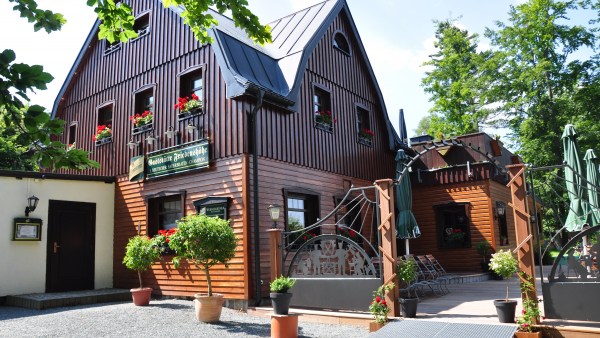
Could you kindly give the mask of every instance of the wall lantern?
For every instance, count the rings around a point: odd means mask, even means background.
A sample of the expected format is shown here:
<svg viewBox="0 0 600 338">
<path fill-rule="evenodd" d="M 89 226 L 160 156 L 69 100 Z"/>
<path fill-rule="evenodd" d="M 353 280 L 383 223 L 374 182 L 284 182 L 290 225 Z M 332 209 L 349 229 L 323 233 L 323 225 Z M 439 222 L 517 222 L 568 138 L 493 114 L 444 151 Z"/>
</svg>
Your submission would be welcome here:
<svg viewBox="0 0 600 338">
<path fill-rule="evenodd" d="M 504 202 L 497 201 L 496 204 L 495 214 L 494 215 L 496 219 L 499 217 L 504 216 L 506 211 L 506 206 Z"/>
<path fill-rule="evenodd" d="M 27 199 L 28 201 L 28 205 L 25 210 L 25 214 L 27 218 L 30 215 L 28 214 L 32 212 L 36 209 L 39 199 L 34 195 Z"/>
<path fill-rule="evenodd" d="M 196 126 L 190 123 L 186 127 L 186 131 L 187 129 L 188 134 L 192 135 L 194 131 L 196 128 Z"/>
<path fill-rule="evenodd" d="M 153 135 L 149 135 L 146 139 L 147 142 L 149 146 L 151 146 L 155 143 L 154 142 L 158 140 L 158 137 L 154 137 Z"/>
<path fill-rule="evenodd" d="M 172 139 L 175 134 L 177 133 L 172 126 L 169 126 L 167 132 L 166 130 L 165 134 L 168 139 Z"/>
<path fill-rule="evenodd" d="M 280 206 L 276 204 L 272 204 L 266 209 L 268 209 L 270 217 L 273 222 L 272 229 L 276 229 L 277 227 L 277 221 L 279 220 L 280 214 Z"/>
<path fill-rule="evenodd" d="M 132 138 L 127 144 L 130 150 L 135 150 L 137 146 L 138 147 L 140 146 L 140 142 L 135 142 Z"/>
</svg>

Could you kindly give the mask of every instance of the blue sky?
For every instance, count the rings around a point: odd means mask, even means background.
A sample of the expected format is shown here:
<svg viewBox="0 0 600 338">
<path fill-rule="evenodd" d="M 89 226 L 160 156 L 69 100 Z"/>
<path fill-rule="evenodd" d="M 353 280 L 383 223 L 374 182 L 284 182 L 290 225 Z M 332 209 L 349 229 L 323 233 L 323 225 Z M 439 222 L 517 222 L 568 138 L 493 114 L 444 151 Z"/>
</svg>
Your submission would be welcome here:
<svg viewBox="0 0 600 338">
<path fill-rule="evenodd" d="M 417 1 L 391 0 L 347 0 L 354 20 L 383 94 L 390 119 L 396 128 L 398 124 L 398 110 L 404 108 L 409 136 L 413 136 L 413 131 L 431 106 L 420 84 L 426 70 L 421 65 L 433 51 L 434 29 L 433 21 L 459 17 L 461 27 L 482 35 L 485 27 L 492 27 L 497 19 L 505 22 L 510 4 L 516 4 L 518 0 L 439 0 Z M 31 96 L 33 103 L 40 104 L 50 109 L 59 90 L 95 20 L 93 10 L 85 5 L 85 0 L 72 1 L 38 0 L 39 8 L 50 9 L 64 14 L 68 22 L 61 31 L 48 34 L 41 31 L 34 34 L 33 26 L 13 12 L 11 3 L 4 1 L 0 2 L 0 12 L 4 13 L 0 22 L 0 30 L 5 33 L 0 41 L 0 49 L 11 48 L 17 53 L 17 61 L 32 64 L 40 64 L 55 77 L 48 90 Z M 249 0 L 250 7 L 265 23 L 320 2 L 320 0 Z M 481 47 L 486 48 L 488 44 L 482 36 Z M 492 135 L 496 131 L 488 130 Z"/>
</svg>

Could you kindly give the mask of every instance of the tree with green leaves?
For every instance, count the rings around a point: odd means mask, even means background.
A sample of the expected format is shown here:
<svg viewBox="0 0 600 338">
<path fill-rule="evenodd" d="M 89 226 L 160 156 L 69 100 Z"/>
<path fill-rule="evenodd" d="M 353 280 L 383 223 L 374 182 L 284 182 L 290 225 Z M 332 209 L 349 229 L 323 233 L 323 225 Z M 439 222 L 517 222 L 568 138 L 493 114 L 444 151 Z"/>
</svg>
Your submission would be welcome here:
<svg viewBox="0 0 600 338">
<path fill-rule="evenodd" d="M 478 36 L 456 26 L 454 20 L 435 21 L 436 29 L 434 46 L 437 50 L 424 65 L 432 68 L 421 81 L 426 93 L 431 94 L 430 101 L 434 103 L 429 116 L 425 117 L 428 121 L 422 123 L 427 126 L 426 132 L 439 138 L 441 134 L 446 135 L 460 135 L 479 131 L 479 126 L 486 119 L 490 112 L 485 106 L 487 102 L 485 92 L 487 73 L 486 62 L 492 54 L 491 52 L 477 52 Z"/>
<path fill-rule="evenodd" d="M 74 169 L 98 168 L 100 164 L 89 159 L 89 153 L 72 145 L 66 145 L 55 140 L 64 131 L 64 122 L 58 119 L 51 119 L 45 108 L 38 105 L 29 105 L 29 94 L 37 90 L 46 90 L 46 85 L 54 79 L 41 65 L 29 65 L 16 62 L 16 54 L 11 50 L 6 48 L 0 55 L 0 118 L 2 129 L 0 136 L 0 168 L 9 169 L 32 170 L 40 166 L 45 169 L 53 171 L 63 168 Z M 212 42 L 206 31 L 218 22 L 207 10 L 212 7 L 222 14 L 229 11 L 236 26 L 244 30 L 256 43 L 263 44 L 271 41 L 270 27 L 259 24 L 258 18 L 247 9 L 247 0 L 162 0 L 165 8 L 178 7 L 185 24 L 189 26 L 199 41 L 203 43 Z M 125 42 L 138 36 L 133 27 L 135 19 L 131 7 L 125 3 L 112 0 L 87 0 L 87 5 L 93 7 L 102 22 L 99 29 L 99 39 L 106 39 L 110 42 L 118 41 Z M 48 33 L 59 30 L 66 22 L 63 15 L 38 8 L 36 0 L 8 0 L 16 5 L 12 8 L 32 24 L 35 31 L 44 30 Z"/>
</svg>

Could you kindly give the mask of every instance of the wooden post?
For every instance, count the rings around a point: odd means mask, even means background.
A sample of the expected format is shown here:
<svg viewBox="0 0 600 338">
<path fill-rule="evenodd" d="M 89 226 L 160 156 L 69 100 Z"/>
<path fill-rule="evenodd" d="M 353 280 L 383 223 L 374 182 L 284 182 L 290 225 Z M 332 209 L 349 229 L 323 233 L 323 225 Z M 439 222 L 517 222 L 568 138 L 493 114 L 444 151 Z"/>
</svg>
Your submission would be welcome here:
<svg viewBox="0 0 600 338">
<path fill-rule="evenodd" d="M 269 235 L 270 259 L 270 270 L 271 272 L 270 277 L 270 281 L 272 281 L 278 277 L 282 275 L 282 268 L 281 245 L 281 239 L 282 229 L 269 229 L 267 231 Z"/>
<path fill-rule="evenodd" d="M 381 245 L 379 249 L 381 253 L 381 257 L 382 261 L 380 263 L 383 267 L 383 276 L 384 284 L 390 283 L 394 283 L 394 288 L 386 294 L 386 302 L 390 310 L 391 317 L 400 317 L 398 281 L 397 282 L 396 268 L 397 253 L 396 242 L 396 234 L 394 214 L 394 206 L 395 208 L 393 188 L 392 185 L 393 181 L 390 179 L 385 179 L 374 182 L 378 193 L 380 220 L 381 224 L 378 225 L 378 230 L 381 234 Z"/>
<path fill-rule="evenodd" d="M 510 180 L 507 186 L 511 188 L 512 201 L 509 205 L 513 211 L 517 246 L 515 250 L 517 254 L 519 263 L 519 270 L 525 273 L 530 280 L 534 282 L 534 288 L 526 294 L 522 293 L 521 295 L 523 303 L 528 298 L 534 300 L 535 306 L 538 307 L 537 296 L 537 292 L 535 286 L 535 272 L 532 235 L 530 220 L 530 216 L 528 210 L 525 171 L 525 164 L 507 165 L 506 167 L 510 174 Z M 539 323 L 539 318 L 534 322 Z"/>
</svg>

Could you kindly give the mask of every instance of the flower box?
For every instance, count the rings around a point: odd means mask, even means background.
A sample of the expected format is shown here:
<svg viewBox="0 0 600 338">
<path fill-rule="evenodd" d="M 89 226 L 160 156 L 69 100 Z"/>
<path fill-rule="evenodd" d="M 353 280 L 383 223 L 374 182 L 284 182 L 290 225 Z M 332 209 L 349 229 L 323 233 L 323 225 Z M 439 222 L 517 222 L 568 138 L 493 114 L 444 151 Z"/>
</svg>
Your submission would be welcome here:
<svg viewBox="0 0 600 338">
<path fill-rule="evenodd" d="M 107 137 L 95 141 L 95 146 L 100 146 L 104 144 L 111 143 L 112 141 L 112 137 Z"/>
<path fill-rule="evenodd" d="M 178 115 L 178 119 L 181 120 L 193 117 L 194 116 L 204 113 L 202 107 L 198 107 L 200 108 L 195 108 L 188 111 L 184 111 L 179 113 Z"/>
<path fill-rule="evenodd" d="M 317 122 L 315 122 L 315 128 L 323 130 L 329 132 L 333 132 L 333 126 L 330 124 L 323 123 Z"/>
<path fill-rule="evenodd" d="M 372 139 L 371 139 L 364 137 L 360 137 L 359 135 L 358 142 L 359 143 L 368 146 L 372 146 Z"/>
<path fill-rule="evenodd" d="M 153 129 L 153 123 L 148 123 L 150 124 L 144 124 L 136 127 L 135 125 L 133 129 L 133 134 L 137 134 L 149 131 Z"/>
</svg>

